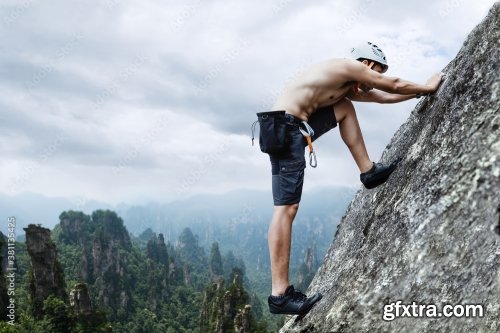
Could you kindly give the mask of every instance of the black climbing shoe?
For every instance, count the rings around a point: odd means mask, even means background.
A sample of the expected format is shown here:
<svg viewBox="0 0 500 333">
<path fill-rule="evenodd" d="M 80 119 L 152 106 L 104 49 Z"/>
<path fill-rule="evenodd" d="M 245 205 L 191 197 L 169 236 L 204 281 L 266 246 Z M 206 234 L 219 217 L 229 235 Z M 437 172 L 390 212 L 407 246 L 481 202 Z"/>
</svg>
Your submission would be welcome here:
<svg viewBox="0 0 500 333">
<path fill-rule="evenodd" d="M 373 167 L 367 172 L 360 174 L 360 179 L 361 181 L 367 189 L 371 189 L 376 187 L 384 183 L 388 179 L 390 175 L 395 169 L 401 159 L 397 159 L 389 165 L 385 165 L 381 163 L 373 163 Z"/>
<path fill-rule="evenodd" d="M 279 314 L 298 315 L 302 316 L 306 314 L 313 306 L 317 302 L 322 298 L 322 295 L 319 293 L 312 295 L 314 296 L 308 297 L 299 291 L 295 291 L 293 286 L 289 286 L 286 290 L 284 295 L 280 296 L 269 296 L 268 301 L 269 309 L 272 314 Z"/>
</svg>

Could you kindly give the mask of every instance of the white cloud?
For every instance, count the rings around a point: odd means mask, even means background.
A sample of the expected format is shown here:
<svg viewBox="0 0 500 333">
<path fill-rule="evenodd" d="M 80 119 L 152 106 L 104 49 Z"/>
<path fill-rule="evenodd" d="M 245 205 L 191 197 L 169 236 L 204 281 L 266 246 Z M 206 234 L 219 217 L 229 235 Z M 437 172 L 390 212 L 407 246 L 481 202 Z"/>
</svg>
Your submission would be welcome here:
<svg viewBox="0 0 500 333">
<path fill-rule="evenodd" d="M 0 181 L 3 192 L 31 191 L 56 196 L 78 196 L 112 202 L 153 199 L 163 201 L 200 193 L 218 193 L 241 188 L 270 189 L 270 168 L 268 157 L 250 145 L 250 126 L 256 113 L 270 107 L 285 83 L 312 63 L 332 57 L 346 57 L 352 44 L 370 39 L 383 46 L 390 63 L 389 74 L 423 83 L 434 72 L 441 70 L 454 56 L 469 32 L 484 16 L 494 1 L 450 0 L 437 1 L 423 6 L 418 1 L 402 2 L 363 0 L 339 3 L 330 1 L 306 2 L 281 0 L 273 2 L 223 1 L 98 1 L 72 2 L 53 0 L 49 1 L 5 2 L 0 6 L 0 48 L 1 144 L 5 169 Z M 320 165 L 317 169 L 307 168 L 305 190 L 326 185 L 359 185 L 357 169 L 336 129 L 316 143 Z M 394 132 L 404 121 L 417 101 L 409 101 L 396 105 L 355 104 L 371 158 L 377 160 Z"/>
</svg>

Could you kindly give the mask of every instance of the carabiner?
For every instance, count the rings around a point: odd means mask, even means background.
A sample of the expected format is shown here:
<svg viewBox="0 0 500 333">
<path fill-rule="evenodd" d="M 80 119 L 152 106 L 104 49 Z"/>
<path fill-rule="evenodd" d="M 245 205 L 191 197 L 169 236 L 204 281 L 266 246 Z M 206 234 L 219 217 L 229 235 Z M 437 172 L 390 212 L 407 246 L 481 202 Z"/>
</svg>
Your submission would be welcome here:
<svg viewBox="0 0 500 333">
<path fill-rule="evenodd" d="M 317 166 L 317 160 L 316 156 L 315 151 L 310 151 L 309 156 L 309 163 L 311 167 L 316 168 Z"/>
<path fill-rule="evenodd" d="M 311 167 L 316 168 L 317 166 L 317 159 L 314 150 L 311 137 L 312 136 L 314 135 L 314 131 L 310 125 L 307 122 L 303 121 L 302 124 L 305 128 L 305 130 L 299 127 L 299 129 L 302 134 L 306 140 L 307 144 L 309 148 L 309 163 Z"/>
</svg>

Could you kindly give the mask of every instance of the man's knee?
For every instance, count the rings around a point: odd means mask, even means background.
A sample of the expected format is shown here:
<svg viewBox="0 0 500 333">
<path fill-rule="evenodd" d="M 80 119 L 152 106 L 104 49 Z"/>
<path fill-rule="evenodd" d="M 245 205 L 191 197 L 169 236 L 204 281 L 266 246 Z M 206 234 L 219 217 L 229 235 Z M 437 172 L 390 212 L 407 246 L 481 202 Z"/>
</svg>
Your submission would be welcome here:
<svg viewBox="0 0 500 333">
<path fill-rule="evenodd" d="M 294 204 L 278 206 L 275 206 L 275 214 L 285 215 L 293 218 L 296 214 L 298 210 L 299 206 L 299 202 Z"/>
<path fill-rule="evenodd" d="M 353 104 L 349 99 L 345 98 L 340 101 L 334 105 L 334 111 L 336 118 L 338 122 L 341 122 L 346 118 L 350 116 L 355 116 L 355 109 Z"/>
<path fill-rule="evenodd" d="M 290 215 L 295 215 L 297 212 L 299 207 L 299 203 L 294 203 L 296 204 L 288 205 L 287 208 L 287 213 L 292 214 Z"/>
</svg>

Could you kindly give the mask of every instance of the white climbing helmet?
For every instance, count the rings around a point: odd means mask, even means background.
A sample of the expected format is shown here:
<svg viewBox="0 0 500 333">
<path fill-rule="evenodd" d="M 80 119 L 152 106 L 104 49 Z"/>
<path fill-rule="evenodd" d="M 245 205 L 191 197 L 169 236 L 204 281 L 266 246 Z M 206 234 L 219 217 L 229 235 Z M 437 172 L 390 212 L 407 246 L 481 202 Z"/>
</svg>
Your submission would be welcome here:
<svg viewBox="0 0 500 333">
<path fill-rule="evenodd" d="M 383 68 L 382 69 L 382 73 L 386 72 L 388 68 L 386 57 L 383 51 L 376 45 L 370 42 L 365 42 L 367 43 L 363 43 L 356 47 L 353 47 L 351 51 L 351 56 L 357 60 L 361 58 L 375 61 L 381 64 Z"/>
</svg>

